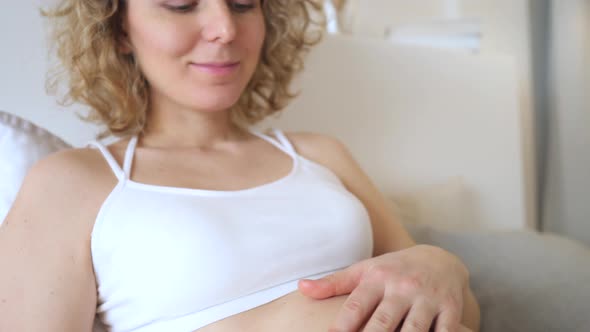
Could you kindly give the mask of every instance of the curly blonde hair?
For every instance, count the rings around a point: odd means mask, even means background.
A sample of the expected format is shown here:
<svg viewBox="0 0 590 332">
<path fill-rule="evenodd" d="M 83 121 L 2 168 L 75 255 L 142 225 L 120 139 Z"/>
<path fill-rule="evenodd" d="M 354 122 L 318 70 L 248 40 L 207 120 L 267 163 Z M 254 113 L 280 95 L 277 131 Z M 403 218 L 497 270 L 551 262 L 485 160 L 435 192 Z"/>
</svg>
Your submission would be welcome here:
<svg viewBox="0 0 590 332">
<path fill-rule="evenodd" d="M 125 0 L 61 0 L 57 6 L 49 10 L 42 10 L 42 15 L 52 19 L 51 45 L 59 61 L 48 77 L 46 83 L 48 92 L 57 94 L 64 83 L 65 90 L 59 101 L 63 106 L 79 103 L 89 106 L 90 112 L 84 119 L 105 125 L 107 129 L 104 135 L 126 136 L 139 133 L 144 129 L 149 105 L 149 86 L 133 56 L 120 52 L 120 43 L 124 40 L 122 24 L 125 7 Z M 290 84 L 295 75 L 303 68 L 303 58 L 310 48 L 321 39 L 320 21 L 312 19 L 312 11 L 320 12 L 321 7 L 317 0 L 261 0 L 266 27 L 266 36 L 258 65 L 250 81 L 238 101 L 231 109 L 232 120 L 237 123 L 252 125 L 283 109 L 296 94 L 290 91 Z"/>
</svg>

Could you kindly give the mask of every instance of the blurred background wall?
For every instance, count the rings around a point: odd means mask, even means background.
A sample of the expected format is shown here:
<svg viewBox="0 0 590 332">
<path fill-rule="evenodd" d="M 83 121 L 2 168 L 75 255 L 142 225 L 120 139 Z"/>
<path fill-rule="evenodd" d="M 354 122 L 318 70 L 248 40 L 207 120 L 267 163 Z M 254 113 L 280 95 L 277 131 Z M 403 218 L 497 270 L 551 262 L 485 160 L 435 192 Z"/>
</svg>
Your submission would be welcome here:
<svg viewBox="0 0 590 332">
<path fill-rule="evenodd" d="M 440 47 L 480 54 L 501 53 L 513 56 L 519 66 L 521 106 L 520 113 L 521 122 L 529 221 L 540 229 L 560 233 L 590 244 L 590 0 L 425 0 L 421 1 L 401 0 L 335 0 L 336 6 L 342 9 L 340 20 L 340 32 L 372 38 L 388 39 L 398 43 L 412 43 L 426 47 Z"/>
</svg>

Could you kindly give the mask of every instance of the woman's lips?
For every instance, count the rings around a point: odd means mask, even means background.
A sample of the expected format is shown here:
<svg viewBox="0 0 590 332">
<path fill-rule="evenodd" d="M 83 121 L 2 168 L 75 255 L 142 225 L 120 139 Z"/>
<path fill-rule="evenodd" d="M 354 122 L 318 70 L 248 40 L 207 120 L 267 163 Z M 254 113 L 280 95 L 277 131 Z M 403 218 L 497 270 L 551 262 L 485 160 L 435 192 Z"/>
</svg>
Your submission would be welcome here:
<svg viewBox="0 0 590 332">
<path fill-rule="evenodd" d="M 191 66 L 201 71 L 209 74 L 214 75 L 220 76 L 227 75 L 234 73 L 238 68 L 241 62 L 224 62 L 222 63 L 191 63 Z"/>
</svg>

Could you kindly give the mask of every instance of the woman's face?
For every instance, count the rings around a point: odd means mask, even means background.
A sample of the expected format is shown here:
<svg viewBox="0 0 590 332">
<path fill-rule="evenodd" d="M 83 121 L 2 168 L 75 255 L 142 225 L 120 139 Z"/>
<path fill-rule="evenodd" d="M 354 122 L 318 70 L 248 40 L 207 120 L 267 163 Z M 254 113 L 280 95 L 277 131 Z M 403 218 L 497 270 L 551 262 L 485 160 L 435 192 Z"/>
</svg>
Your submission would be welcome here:
<svg viewBox="0 0 590 332">
<path fill-rule="evenodd" d="M 208 112 L 225 110 L 235 104 L 245 88 L 257 66 L 265 36 L 265 25 L 260 0 L 128 0 L 124 26 L 131 49 L 124 50 L 133 54 L 150 86 L 151 101 L 157 104 L 169 104 Z"/>
</svg>

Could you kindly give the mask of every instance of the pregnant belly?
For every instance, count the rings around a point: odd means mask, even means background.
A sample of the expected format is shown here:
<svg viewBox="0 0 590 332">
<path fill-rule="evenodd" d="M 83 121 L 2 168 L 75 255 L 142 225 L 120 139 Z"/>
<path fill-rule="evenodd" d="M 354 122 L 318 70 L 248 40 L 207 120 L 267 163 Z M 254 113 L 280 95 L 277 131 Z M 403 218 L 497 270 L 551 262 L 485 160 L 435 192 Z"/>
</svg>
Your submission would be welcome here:
<svg viewBox="0 0 590 332">
<path fill-rule="evenodd" d="M 204 327 L 194 332 L 228 332 L 232 331 L 255 332 L 274 332 L 278 331 L 287 332 L 298 332 L 302 331 L 311 332 L 326 332 L 335 318 L 348 296 L 339 296 L 323 300 L 315 300 L 304 296 L 297 291 L 295 291 L 284 296 L 267 304 L 227 318 Z"/>
</svg>

